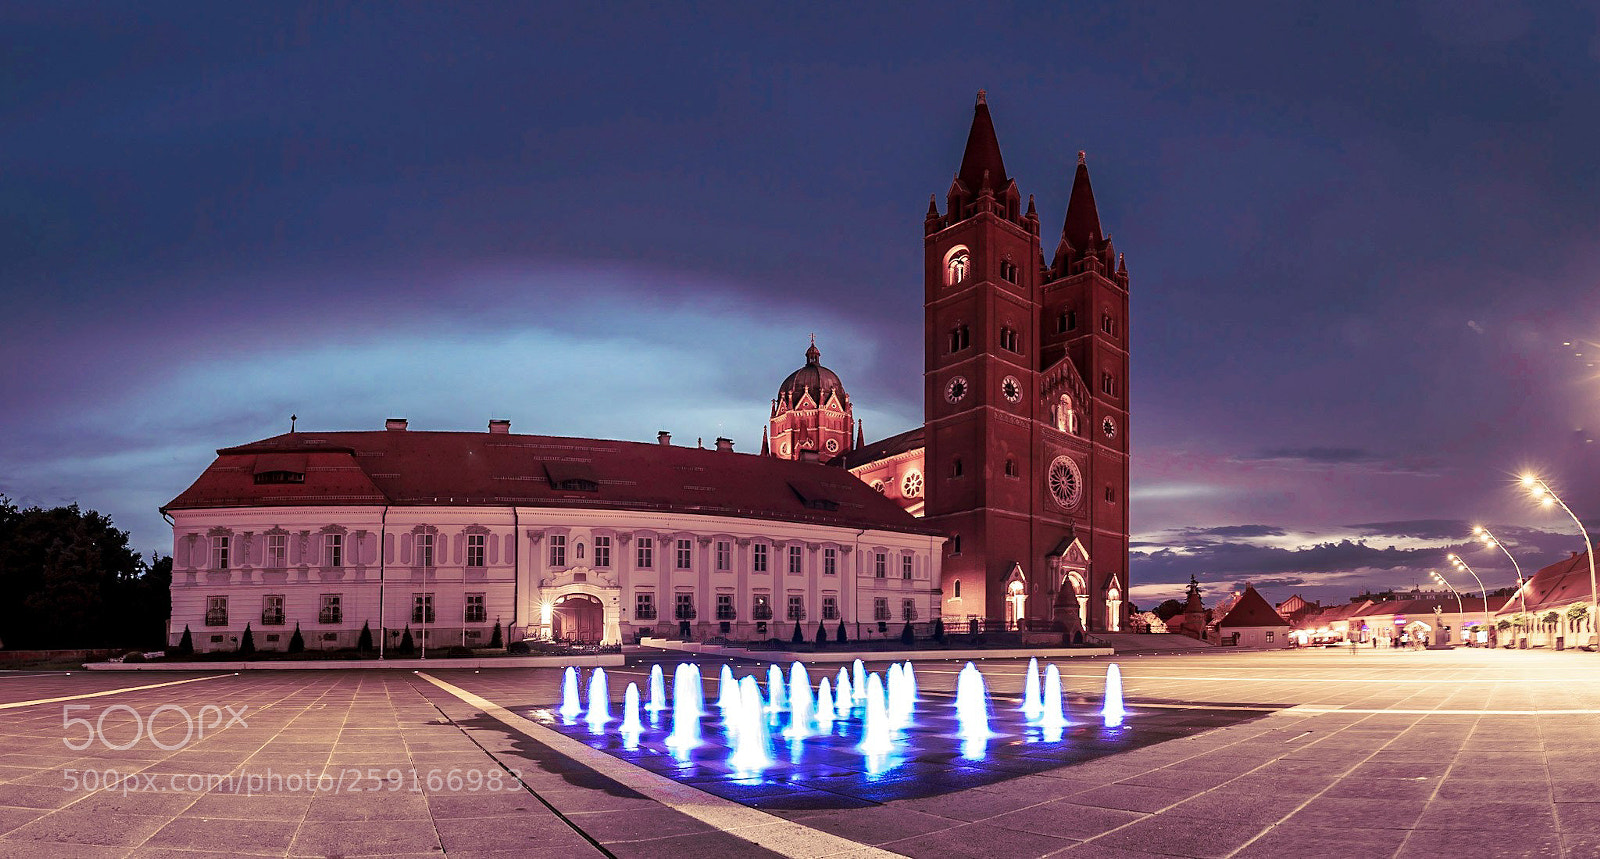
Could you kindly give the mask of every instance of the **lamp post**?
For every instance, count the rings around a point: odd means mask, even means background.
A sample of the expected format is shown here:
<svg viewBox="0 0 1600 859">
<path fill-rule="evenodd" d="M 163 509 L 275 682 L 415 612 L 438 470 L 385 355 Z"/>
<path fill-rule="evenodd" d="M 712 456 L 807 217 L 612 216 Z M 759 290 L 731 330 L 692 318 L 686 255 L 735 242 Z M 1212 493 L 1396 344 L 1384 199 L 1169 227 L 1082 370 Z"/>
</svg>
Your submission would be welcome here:
<svg viewBox="0 0 1600 859">
<path fill-rule="evenodd" d="M 1436 583 L 1440 584 L 1447 588 L 1456 598 L 1458 602 L 1458 614 L 1462 620 L 1463 628 L 1465 623 L 1465 618 L 1464 605 L 1460 593 L 1446 580 L 1436 571 L 1430 570 L 1430 575 Z"/>
<path fill-rule="evenodd" d="M 1590 575 L 1591 593 L 1590 611 L 1591 637 L 1594 637 L 1594 631 L 1600 623 L 1600 593 L 1596 587 L 1596 570 L 1593 546 L 1586 529 L 1569 507 L 1553 492 L 1543 480 L 1532 474 L 1522 476 L 1522 485 L 1528 488 L 1530 495 L 1544 506 L 1559 505 L 1575 523 L 1584 539 Z"/>
<path fill-rule="evenodd" d="M 1473 530 L 1474 534 L 1478 536 L 1485 546 L 1492 548 L 1499 547 L 1513 565 L 1517 581 L 1517 594 L 1522 612 L 1526 611 L 1524 586 L 1525 582 L 1518 563 L 1507 547 L 1485 527 L 1475 526 Z"/>
<path fill-rule="evenodd" d="M 1490 619 L 1486 590 L 1481 580 L 1466 562 L 1453 553 L 1447 557 L 1458 570 L 1466 572 L 1471 575 L 1480 586 L 1480 591 L 1483 602 L 1485 632 L 1489 629 Z"/>
</svg>

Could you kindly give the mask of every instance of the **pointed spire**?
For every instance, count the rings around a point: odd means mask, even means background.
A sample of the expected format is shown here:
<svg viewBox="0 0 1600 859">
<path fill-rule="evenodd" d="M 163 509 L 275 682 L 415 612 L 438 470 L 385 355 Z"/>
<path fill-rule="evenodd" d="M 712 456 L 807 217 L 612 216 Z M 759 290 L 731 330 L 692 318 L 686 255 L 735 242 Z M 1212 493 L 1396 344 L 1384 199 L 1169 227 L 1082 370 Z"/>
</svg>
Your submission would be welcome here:
<svg viewBox="0 0 1600 859">
<path fill-rule="evenodd" d="M 976 193 L 982 186 L 1004 187 L 1008 180 L 984 91 L 980 91 L 976 102 L 974 116 L 967 141 L 958 177 L 970 192 Z M 985 178 L 986 171 L 989 177 Z"/>
<path fill-rule="evenodd" d="M 930 193 L 930 201 L 927 216 L 929 218 L 937 218 L 939 215 L 936 199 L 936 195 Z"/>
<path fill-rule="evenodd" d="M 1091 252 L 1095 251 L 1090 242 L 1102 232 L 1087 168 L 1085 153 L 1080 150 L 1063 228 L 1063 238 L 1075 248 Z"/>
<path fill-rule="evenodd" d="M 1028 198 L 1028 207 L 1026 213 L 1027 216 L 1033 217 L 1037 215 L 1035 203 L 1034 195 L 1030 194 Z"/>
<path fill-rule="evenodd" d="M 860 449 L 864 447 L 863 424 L 861 419 L 857 419 L 857 428 L 855 444 L 855 449 Z"/>
<path fill-rule="evenodd" d="M 762 432 L 762 443 L 760 455 L 764 457 L 770 456 L 770 449 L 768 433 L 768 428 L 764 425 Z"/>
</svg>

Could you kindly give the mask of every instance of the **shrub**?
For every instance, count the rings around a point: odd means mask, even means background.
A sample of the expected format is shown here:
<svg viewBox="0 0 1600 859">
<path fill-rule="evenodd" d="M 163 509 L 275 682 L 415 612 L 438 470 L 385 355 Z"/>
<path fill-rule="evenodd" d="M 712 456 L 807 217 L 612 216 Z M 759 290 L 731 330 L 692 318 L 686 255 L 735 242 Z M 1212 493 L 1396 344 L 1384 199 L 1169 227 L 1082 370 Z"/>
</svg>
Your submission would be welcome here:
<svg viewBox="0 0 1600 859">
<path fill-rule="evenodd" d="M 799 621 L 796 620 L 791 638 L 791 643 L 798 644 L 803 643 L 805 640 Z"/>
<path fill-rule="evenodd" d="M 357 646 L 358 652 L 365 653 L 370 653 L 373 649 L 373 638 L 369 622 L 364 622 L 363 627 L 359 636 Z"/>
<path fill-rule="evenodd" d="M 835 633 L 834 640 L 839 643 L 844 643 L 848 642 L 848 638 L 844 621 L 841 619 L 838 623 Z"/>
<path fill-rule="evenodd" d="M 192 655 L 194 651 L 192 634 L 188 625 L 186 625 L 184 631 L 177 648 L 178 655 L 187 656 Z"/>
<path fill-rule="evenodd" d="M 819 622 L 815 637 L 815 644 L 819 647 L 825 647 L 828 641 L 828 637 L 825 626 Z"/>
<path fill-rule="evenodd" d="M 414 654 L 415 650 L 415 644 L 409 625 L 405 625 L 404 631 L 397 653 L 408 656 Z"/>
<path fill-rule="evenodd" d="M 242 635 L 238 650 L 238 654 L 243 657 L 249 657 L 254 655 L 256 651 L 252 630 L 248 622 Z"/>
<path fill-rule="evenodd" d="M 305 644 L 298 621 L 287 647 L 287 652 L 291 654 L 296 654 L 304 652 L 305 648 Z"/>
<path fill-rule="evenodd" d="M 447 649 L 445 656 L 449 658 L 458 658 L 471 657 L 474 655 L 470 648 L 459 646 L 453 646 Z"/>
<path fill-rule="evenodd" d="M 143 653 L 139 651 L 133 651 L 126 654 L 123 660 L 124 663 L 143 663 L 147 661 Z"/>
<path fill-rule="evenodd" d="M 488 646 L 491 648 L 501 648 L 503 645 L 503 637 L 501 623 L 497 620 L 494 625 L 491 638 Z"/>
<path fill-rule="evenodd" d="M 903 645 L 909 646 L 915 643 L 915 634 L 910 621 L 906 621 L 900 635 L 900 640 Z"/>
<path fill-rule="evenodd" d="M 944 624 L 942 617 L 937 617 L 934 623 L 933 636 L 934 641 L 941 645 L 945 644 L 946 640 L 946 634 Z"/>
<path fill-rule="evenodd" d="M 526 655 L 530 653 L 531 649 L 528 641 L 524 640 L 520 640 L 511 643 L 506 646 L 506 653 L 511 654 Z"/>
</svg>

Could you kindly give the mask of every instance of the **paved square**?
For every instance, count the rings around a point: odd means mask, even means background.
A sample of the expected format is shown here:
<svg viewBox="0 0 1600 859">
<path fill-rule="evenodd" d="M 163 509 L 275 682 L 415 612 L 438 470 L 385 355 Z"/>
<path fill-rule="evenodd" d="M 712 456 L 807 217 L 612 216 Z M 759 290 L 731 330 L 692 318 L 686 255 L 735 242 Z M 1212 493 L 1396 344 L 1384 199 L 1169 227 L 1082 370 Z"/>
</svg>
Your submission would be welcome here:
<svg viewBox="0 0 1600 859">
<path fill-rule="evenodd" d="M 1600 655 L 1573 652 L 1456 650 L 1444 652 L 1369 651 L 1225 652 L 1118 658 L 1130 699 L 1215 706 L 1273 704 L 1282 710 L 1153 743 L 915 797 L 862 797 L 858 808 L 782 807 L 756 811 L 641 770 L 516 716 L 558 702 L 560 673 L 551 669 L 137 674 L 0 672 L 0 856 L 635 856 L 870 855 L 875 849 L 910 856 L 1228 857 L 1600 856 Z M 1060 662 L 1066 694 L 1098 698 L 1108 659 Z M 981 664 L 993 694 L 1020 695 L 1025 661 L 995 660 Z M 628 681 L 645 684 L 651 663 L 675 664 L 677 657 L 639 652 L 611 673 L 615 701 Z M 952 693 L 960 663 L 917 662 L 919 685 L 928 693 Z"/>
</svg>

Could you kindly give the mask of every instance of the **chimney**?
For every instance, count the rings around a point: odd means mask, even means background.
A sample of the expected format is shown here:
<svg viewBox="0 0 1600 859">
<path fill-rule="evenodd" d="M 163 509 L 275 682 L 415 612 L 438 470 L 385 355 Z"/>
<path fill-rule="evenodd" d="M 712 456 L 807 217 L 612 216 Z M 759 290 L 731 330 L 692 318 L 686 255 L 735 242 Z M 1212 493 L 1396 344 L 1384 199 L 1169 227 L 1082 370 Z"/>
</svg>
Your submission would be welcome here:
<svg viewBox="0 0 1600 859">
<path fill-rule="evenodd" d="M 510 424 L 510 420 L 502 419 L 491 419 L 488 423 L 488 431 L 492 434 L 509 434 Z"/>
<path fill-rule="evenodd" d="M 658 443 L 661 445 L 666 446 L 670 445 L 671 439 L 671 434 L 667 431 L 658 431 Z"/>
<path fill-rule="evenodd" d="M 715 446 L 718 451 L 729 452 L 733 452 L 733 440 L 725 437 L 718 437 L 715 441 Z"/>
<path fill-rule="evenodd" d="M 799 460 L 805 462 L 816 463 L 820 461 L 819 453 L 813 448 L 802 448 L 799 452 Z"/>
<path fill-rule="evenodd" d="M 404 418 L 390 418 L 386 420 L 385 429 L 391 431 L 407 431 L 408 421 Z"/>
</svg>

